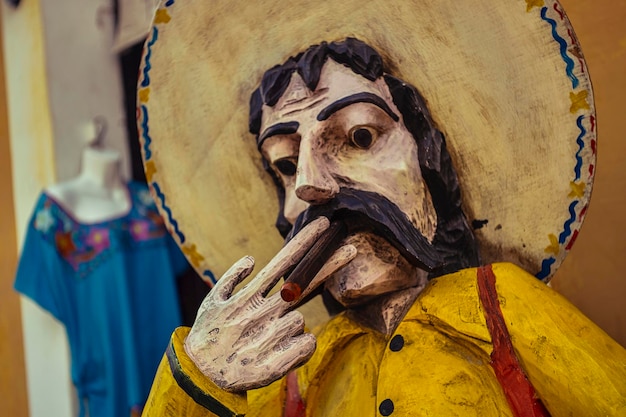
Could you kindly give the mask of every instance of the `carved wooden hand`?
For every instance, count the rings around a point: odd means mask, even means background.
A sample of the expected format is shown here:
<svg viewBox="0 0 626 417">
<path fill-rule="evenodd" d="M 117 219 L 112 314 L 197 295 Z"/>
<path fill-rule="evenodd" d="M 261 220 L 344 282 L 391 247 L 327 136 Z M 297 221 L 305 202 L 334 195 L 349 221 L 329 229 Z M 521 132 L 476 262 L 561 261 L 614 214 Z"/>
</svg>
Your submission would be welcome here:
<svg viewBox="0 0 626 417">
<path fill-rule="evenodd" d="M 239 392 L 268 385 L 281 377 L 310 358 L 316 347 L 316 339 L 311 333 L 304 333 L 304 319 L 301 313 L 292 309 L 299 300 L 288 303 L 282 300 L 279 293 L 266 296 L 285 273 L 298 263 L 316 241 L 329 226 L 329 220 L 322 216 L 307 226 L 281 250 L 271 262 L 251 281 L 233 296 L 234 288 L 253 271 L 254 259 L 248 256 L 241 259 L 227 271 L 203 302 L 195 322 L 185 342 L 185 350 L 201 372 L 223 389 L 233 392 Z M 317 274 L 310 285 L 303 292 L 301 299 L 306 296 L 337 270 L 354 258 L 356 250 L 351 244 L 339 248 Z"/>
</svg>

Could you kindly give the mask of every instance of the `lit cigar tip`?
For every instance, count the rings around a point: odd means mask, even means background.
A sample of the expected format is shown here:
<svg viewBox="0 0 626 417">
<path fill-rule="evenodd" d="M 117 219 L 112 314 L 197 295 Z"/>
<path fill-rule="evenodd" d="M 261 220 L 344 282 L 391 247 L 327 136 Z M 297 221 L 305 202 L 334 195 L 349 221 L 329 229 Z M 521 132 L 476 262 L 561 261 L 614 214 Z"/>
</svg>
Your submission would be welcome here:
<svg viewBox="0 0 626 417">
<path fill-rule="evenodd" d="M 295 283 L 291 282 L 286 282 L 288 283 L 283 284 L 280 291 L 282 299 L 286 302 L 290 302 L 295 300 L 299 298 L 301 294 L 301 289 L 299 285 Z"/>
</svg>

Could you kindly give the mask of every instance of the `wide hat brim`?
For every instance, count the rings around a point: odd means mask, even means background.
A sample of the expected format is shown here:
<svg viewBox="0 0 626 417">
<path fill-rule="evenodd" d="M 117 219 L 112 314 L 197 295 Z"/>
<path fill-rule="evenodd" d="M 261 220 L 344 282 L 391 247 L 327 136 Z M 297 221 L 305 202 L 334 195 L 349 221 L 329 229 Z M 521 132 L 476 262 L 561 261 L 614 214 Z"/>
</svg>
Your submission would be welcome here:
<svg viewBox="0 0 626 417">
<path fill-rule="evenodd" d="M 406 1 L 373 0 L 309 1 L 299 0 L 234 3 L 228 0 L 165 0 L 158 11 L 145 50 L 140 75 L 138 116 L 144 163 L 150 188 L 171 232 L 194 267 L 206 278 L 213 281 L 240 257 L 249 254 L 257 259 L 257 270 L 276 254 L 283 241 L 274 226 L 278 208 L 275 187 L 263 168 L 253 135 L 248 132 L 249 97 L 258 85 L 264 71 L 313 44 L 355 37 L 376 48 L 394 75 L 421 91 L 439 128 L 443 131 L 461 186 L 464 211 L 475 230 L 484 263 L 507 261 L 516 263 L 543 280 L 550 278 L 575 240 L 587 208 L 595 167 L 595 125 L 593 95 L 584 60 L 569 22 L 558 2 L 538 0 L 449 2 L 440 0 Z"/>
</svg>

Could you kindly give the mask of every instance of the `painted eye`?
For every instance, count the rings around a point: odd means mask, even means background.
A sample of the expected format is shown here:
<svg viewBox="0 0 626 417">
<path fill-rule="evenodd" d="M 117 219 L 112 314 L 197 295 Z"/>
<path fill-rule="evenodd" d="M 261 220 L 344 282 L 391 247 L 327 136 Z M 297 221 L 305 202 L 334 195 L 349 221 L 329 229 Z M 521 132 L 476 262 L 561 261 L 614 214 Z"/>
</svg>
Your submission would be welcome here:
<svg viewBox="0 0 626 417">
<path fill-rule="evenodd" d="M 365 126 L 359 126 L 352 129 L 349 134 L 349 137 L 351 144 L 360 149 L 368 149 L 373 143 L 377 136 L 377 132 L 373 128 Z"/>
<path fill-rule="evenodd" d="M 281 159 L 274 162 L 274 165 L 278 171 L 282 174 L 286 176 L 294 176 L 297 170 L 297 167 L 294 161 L 289 159 Z"/>
</svg>

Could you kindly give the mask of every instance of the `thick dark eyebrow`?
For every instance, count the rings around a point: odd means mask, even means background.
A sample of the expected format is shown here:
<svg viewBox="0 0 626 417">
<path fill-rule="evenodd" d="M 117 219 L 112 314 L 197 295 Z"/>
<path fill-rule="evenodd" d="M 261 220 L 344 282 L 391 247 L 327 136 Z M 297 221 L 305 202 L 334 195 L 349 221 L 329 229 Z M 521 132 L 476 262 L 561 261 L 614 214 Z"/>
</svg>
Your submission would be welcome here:
<svg viewBox="0 0 626 417">
<path fill-rule="evenodd" d="M 396 115 L 382 98 L 372 93 L 366 92 L 361 92 L 340 99 L 332 103 L 320 111 L 317 117 L 317 121 L 323 121 L 327 119 L 336 112 L 344 108 L 353 104 L 362 102 L 376 105 L 384 111 L 395 121 L 399 121 L 399 117 Z"/>
<path fill-rule="evenodd" d="M 259 150 L 260 150 L 264 141 L 270 137 L 277 135 L 286 135 L 296 133 L 299 127 L 299 124 L 296 120 L 291 122 L 279 123 L 271 126 L 264 130 L 261 135 L 258 136 L 257 141 L 257 146 Z"/>
</svg>

